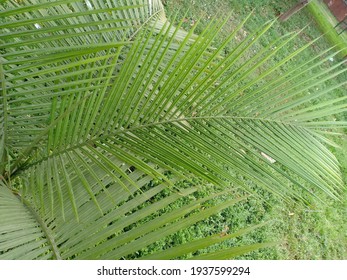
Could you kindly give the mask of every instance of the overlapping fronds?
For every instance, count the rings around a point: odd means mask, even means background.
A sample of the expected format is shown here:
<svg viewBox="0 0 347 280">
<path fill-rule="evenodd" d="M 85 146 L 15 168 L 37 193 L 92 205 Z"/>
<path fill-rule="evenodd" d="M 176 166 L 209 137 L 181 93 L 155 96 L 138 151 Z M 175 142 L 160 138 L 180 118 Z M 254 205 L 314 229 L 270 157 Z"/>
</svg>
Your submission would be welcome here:
<svg viewBox="0 0 347 280">
<path fill-rule="evenodd" d="M 28 226 L 28 231 L 36 227 L 35 238 L 41 242 L 40 253 L 32 257 L 81 258 L 124 258 L 151 243 L 235 203 L 230 201 L 181 219 L 200 205 L 201 201 L 192 202 L 183 208 L 130 230 L 126 228 L 172 202 L 193 192 L 194 188 L 174 192 L 162 200 L 130 213 L 166 187 L 175 190 L 176 181 L 198 177 L 205 182 L 225 187 L 244 187 L 244 178 L 287 199 L 293 197 L 304 200 L 291 186 L 300 186 L 312 194 L 318 189 L 334 198 L 338 197 L 342 184 L 338 161 L 324 144 L 327 129 L 347 125 L 331 117 L 346 110 L 346 97 L 334 98 L 328 95 L 338 86 L 327 86 L 325 81 L 346 73 L 340 62 L 326 70 L 319 68 L 332 54 L 327 51 L 309 61 L 294 65 L 282 76 L 277 75 L 279 69 L 298 58 L 312 43 L 302 46 L 287 56 L 278 58 L 278 52 L 296 38 L 297 32 L 275 40 L 259 50 L 260 42 L 274 22 L 269 22 L 238 43 L 230 53 L 224 54 L 224 49 L 235 37 L 247 19 L 240 24 L 221 46 L 214 46 L 214 38 L 223 27 L 223 21 L 213 21 L 200 36 L 194 35 L 194 28 L 188 33 L 166 21 L 160 1 L 108 1 L 7 1 L 1 4 L 0 19 L 1 60 L 0 65 L 1 90 L 0 103 L 0 151 L 3 200 L 11 194 L 6 188 L 15 189 L 32 208 L 19 208 L 20 200 L 9 198 L 21 213 L 32 211 L 38 219 Z M 14 250 L 23 243 L 17 243 L 12 247 L 2 247 L 6 242 L 10 242 L 9 235 L 4 235 L 0 248 L 6 258 L 16 258 Z M 182 245 L 182 252 L 198 248 L 198 244 L 214 244 L 212 236 L 194 246 Z M 161 184 L 141 193 L 154 180 Z M 234 256 L 232 250 L 213 257 Z M 1 205 L 1 216 L 11 214 Z M 45 230 L 37 230 L 41 225 L 45 225 Z M 343 81 L 338 87 L 347 86 Z"/>
<path fill-rule="evenodd" d="M 46 236 L 44 225 L 39 223 L 35 216 L 36 215 L 33 209 L 23 204 L 20 197 L 13 194 L 1 180 L 0 183 L 0 259 L 35 259 L 39 257 L 42 259 L 48 259 L 53 257 L 53 252 L 50 248 L 49 240 L 47 239 L 48 233 Z"/>
<path fill-rule="evenodd" d="M 11 192 L 5 185 L 1 185 L 0 206 L 1 228 L 0 247 L 1 259 L 46 259 L 50 258 L 61 259 L 125 259 L 129 258 L 138 251 L 160 240 L 207 218 L 212 215 L 245 199 L 244 197 L 227 200 L 217 205 L 212 203 L 214 198 L 225 195 L 225 192 L 215 194 L 199 199 L 195 199 L 194 194 L 199 188 L 199 186 L 182 189 L 179 193 L 175 192 L 167 192 L 166 184 L 160 184 L 148 188 L 152 178 L 138 171 L 134 171 L 129 176 L 137 183 L 137 187 L 129 185 L 127 193 L 111 180 L 109 186 L 104 190 L 94 188 L 95 197 L 100 204 L 101 215 L 94 203 L 87 195 L 82 193 L 75 196 L 75 203 L 79 213 L 79 219 L 77 223 L 74 211 L 71 207 L 65 207 L 65 217 L 40 214 L 30 207 L 30 204 L 17 195 Z M 187 244 L 182 244 L 182 248 L 173 255 L 163 250 L 159 256 L 153 255 L 153 257 L 168 259 L 193 253 L 201 249 L 247 233 L 264 225 L 262 224 L 230 234 L 216 235 L 209 238 L 199 240 L 191 247 Z M 168 210 L 163 213 L 162 209 L 171 205 L 180 201 L 181 207 Z M 256 244 L 244 252 L 264 247 L 264 244 Z M 147 187 L 146 191 L 138 192 L 138 188 Z M 161 196 L 160 200 L 150 203 L 157 196 Z M 152 254 L 146 254 L 147 259 Z"/>
</svg>

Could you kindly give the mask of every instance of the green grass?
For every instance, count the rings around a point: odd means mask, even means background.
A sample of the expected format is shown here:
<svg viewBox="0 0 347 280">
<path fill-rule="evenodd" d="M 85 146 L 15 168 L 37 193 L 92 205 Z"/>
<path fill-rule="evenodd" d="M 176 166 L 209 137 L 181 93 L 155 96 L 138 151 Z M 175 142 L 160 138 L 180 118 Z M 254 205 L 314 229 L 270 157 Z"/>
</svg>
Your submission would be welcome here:
<svg viewBox="0 0 347 280">
<path fill-rule="evenodd" d="M 204 252 L 214 249 L 223 249 L 238 245 L 244 245 L 258 242 L 279 241 L 279 246 L 264 249 L 244 255 L 242 259 L 347 259 L 347 192 L 345 188 L 341 201 L 334 201 L 321 197 L 324 202 L 311 200 L 311 206 L 306 206 L 293 202 L 287 203 L 261 190 L 248 181 L 248 186 L 264 199 L 262 200 L 254 197 L 223 211 L 207 220 L 154 244 L 145 252 L 139 252 L 136 257 L 174 245 L 222 232 L 227 226 L 230 233 L 244 227 L 266 221 L 271 221 L 270 224 L 240 238 L 236 238 L 204 250 Z M 290 8 L 297 1 L 246 0 L 201 0 L 197 1 L 185 0 L 164 0 L 169 17 L 176 15 L 176 20 L 184 20 L 183 28 L 188 29 L 200 19 L 200 24 L 197 29 L 198 33 L 202 31 L 214 17 L 230 17 L 229 21 L 215 41 L 218 46 L 238 23 L 253 10 L 254 16 L 239 35 L 240 39 L 262 24 Z M 286 33 L 305 28 L 289 48 L 279 54 L 284 56 L 304 44 L 322 35 L 321 31 L 314 21 L 308 9 L 304 9 L 283 23 L 277 22 L 269 33 L 263 45 Z M 334 151 L 342 165 L 342 172 L 347 183 L 347 142 L 346 131 L 342 131 L 342 136 L 338 136 L 335 140 L 342 147 Z M 298 59 L 305 60 L 331 46 L 331 42 L 322 37 Z M 213 187 L 206 187 L 197 194 L 203 196 L 213 191 Z M 346 87 L 331 94 L 342 96 L 346 93 Z M 333 84 L 346 79 L 346 74 L 328 83 Z M 180 207 L 180 205 L 171 205 L 171 207 Z"/>
</svg>

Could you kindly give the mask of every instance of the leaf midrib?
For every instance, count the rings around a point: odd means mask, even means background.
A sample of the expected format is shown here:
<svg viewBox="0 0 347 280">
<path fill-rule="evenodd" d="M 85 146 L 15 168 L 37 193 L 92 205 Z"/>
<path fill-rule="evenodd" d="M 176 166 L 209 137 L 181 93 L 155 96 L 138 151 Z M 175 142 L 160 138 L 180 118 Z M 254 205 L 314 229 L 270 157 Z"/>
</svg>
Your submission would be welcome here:
<svg viewBox="0 0 347 280">
<path fill-rule="evenodd" d="M 201 120 L 224 119 L 250 120 L 263 122 L 276 123 L 281 125 L 290 126 L 307 130 L 307 128 L 303 126 L 298 123 L 291 123 L 279 120 L 273 120 L 264 118 L 248 117 L 226 116 L 197 116 L 193 117 L 189 117 L 159 121 L 151 123 L 142 124 L 128 128 L 124 128 L 122 127 L 113 132 L 106 135 L 101 136 L 88 139 L 75 145 L 69 147 L 65 149 L 54 152 L 50 155 L 42 157 L 41 159 L 34 162 L 30 164 L 25 165 L 25 163 L 21 164 L 26 168 L 20 168 L 20 164 L 18 169 L 14 171 L 13 175 L 17 175 L 23 172 L 31 167 L 41 163 L 47 160 L 80 148 L 88 145 L 92 145 L 99 141 L 106 140 L 114 136 L 121 134 L 126 134 L 126 133 L 146 128 L 153 127 L 160 125 L 171 124 L 190 121 Z M 37 147 L 33 146 L 27 156 Z M 41 140 L 41 136 L 39 140 L 33 142 L 37 144 Z M 48 127 L 51 128 L 51 126 Z"/>
<path fill-rule="evenodd" d="M 7 95 L 5 79 L 4 71 L 2 61 L 2 59 L 0 59 L 0 76 L 1 86 L 0 84 L 2 94 L 0 95 L 2 98 L 2 104 L 3 110 L 2 108 L 3 114 L 3 124 L 1 124 L 2 128 L 2 134 L 3 142 L 1 146 L 0 147 L 0 176 L 6 175 L 4 173 L 6 170 L 5 166 L 7 162 L 7 155 L 6 151 L 7 136 L 8 116 Z"/>
</svg>

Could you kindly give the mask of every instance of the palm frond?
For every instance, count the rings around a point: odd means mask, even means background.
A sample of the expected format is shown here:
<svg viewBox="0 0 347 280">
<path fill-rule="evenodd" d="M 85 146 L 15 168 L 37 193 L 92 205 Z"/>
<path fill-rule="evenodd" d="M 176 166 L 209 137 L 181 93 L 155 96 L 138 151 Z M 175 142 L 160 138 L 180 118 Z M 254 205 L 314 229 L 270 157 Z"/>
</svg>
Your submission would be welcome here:
<svg viewBox="0 0 347 280">
<path fill-rule="evenodd" d="M 23 204 L 21 197 L 12 193 L 4 182 L 0 179 L 0 259 L 34 259 L 38 258 L 43 259 L 48 259 L 59 256 L 54 256 L 54 249 L 55 244 L 50 242 L 49 238 L 47 238 L 49 235 L 48 231 L 44 231 L 46 228 L 43 223 L 39 223 L 40 219 L 30 207 L 29 205 Z"/>
<path fill-rule="evenodd" d="M 1 205 L 0 211 L 2 230 L 0 246 L 1 258 L 6 259 L 44 259 L 48 258 L 79 259 L 123 259 L 140 250 L 164 238 L 190 226 L 212 215 L 245 199 L 244 197 L 227 200 L 217 205 L 211 203 L 217 196 L 224 196 L 226 192 L 219 193 L 200 199 L 195 199 L 193 195 L 200 187 L 183 188 L 180 192 L 168 192 L 166 185 L 162 184 L 149 188 L 145 191 L 140 192 L 134 187 L 129 186 L 129 192 L 125 192 L 120 188 L 115 188 L 112 180 L 106 191 L 100 190 L 96 195 L 103 213 L 96 211 L 95 203 L 86 195 L 76 193 L 75 199 L 79 214 L 79 221 L 76 220 L 74 207 L 65 207 L 65 217 L 41 215 L 17 197 L 3 186 L 0 199 Z M 222 237 L 213 236 L 209 238 L 195 241 L 193 246 L 181 245 L 187 254 L 203 248 L 252 231 L 263 225 L 259 225 Z M 147 186 L 153 180 L 148 176 L 144 176 L 143 172 L 133 171 L 130 176 L 141 186 Z M 181 206 L 162 213 L 162 209 L 169 206 L 181 200 Z M 170 258 L 172 250 L 166 251 L 158 253 L 166 258 Z M 159 195 L 163 197 L 153 203 L 148 203 Z M 13 215 L 19 218 L 13 221 Z"/>
<path fill-rule="evenodd" d="M 24 258 L 126 258 L 152 243 L 236 203 L 238 198 L 194 213 L 210 197 L 188 203 L 182 208 L 159 216 L 138 226 L 133 225 L 173 202 L 188 197 L 197 188 L 177 189 L 177 182 L 184 180 L 191 183 L 196 176 L 204 182 L 227 188 L 239 187 L 251 191 L 244 182 L 250 180 L 260 187 L 288 199 L 292 197 L 305 201 L 305 197 L 292 186 L 301 187 L 314 196 L 317 189 L 337 199 L 343 184 L 337 158 L 322 144 L 331 142 L 324 136 L 331 127 L 346 127 L 346 122 L 333 120 L 332 116 L 346 111 L 346 98 L 328 96 L 338 87 L 345 87 L 345 81 L 336 86 L 326 86 L 328 80 L 347 73 L 341 62 L 323 71 L 320 66 L 331 56 L 330 50 L 291 68 L 284 75 L 276 77 L 276 73 L 299 57 L 313 42 L 308 43 L 284 57 L 273 59 L 295 39 L 298 33 L 289 34 L 270 42 L 265 48 L 260 44 L 275 21 L 270 21 L 240 42 L 225 56 L 223 50 L 243 27 L 250 16 L 242 21 L 221 46 L 214 46 L 215 35 L 222 30 L 224 20 L 211 21 L 207 29 L 198 36 L 193 31 L 185 32 L 166 20 L 160 1 L 135 1 L 130 5 L 117 1 L 7 1 L 1 5 L 0 19 L 1 60 L 0 139 L 1 179 L 12 184 L 3 183 L 0 194 L 3 201 L 16 207 L 16 215 L 31 216 L 28 230 L 42 228 L 32 236 L 41 244 L 25 251 Z M 33 240 L 19 238 L 18 243 L 0 248 L 7 258 L 17 258 L 16 250 Z M 205 256 L 218 258 L 234 256 L 235 252 L 243 252 L 263 245 L 258 244 Z M 214 239 L 210 237 L 203 241 L 196 241 L 195 246 L 181 245 L 182 253 L 210 244 Z M 145 203 L 168 187 L 172 193 L 156 203 Z M 16 189 L 29 207 L 25 208 L 9 190 Z M 8 221 L 9 210 L 4 206 L 0 213 Z M 167 253 L 158 253 L 162 258 L 172 256 L 169 249 Z M 2 238 L 7 245 L 11 236 L 6 233 Z"/>
<path fill-rule="evenodd" d="M 62 172 L 64 180 L 56 180 L 55 185 L 66 188 L 69 199 L 74 206 L 74 196 L 72 187 L 68 185 L 70 171 L 65 169 L 65 149 L 82 151 L 88 159 L 93 161 L 119 181 L 118 176 L 107 170 L 114 170 L 126 179 L 126 174 L 108 160 L 108 156 L 115 156 L 115 150 L 128 150 L 122 159 L 133 159 L 127 163 L 155 176 L 164 177 L 141 162 L 151 162 L 178 175 L 184 172 L 196 174 L 215 184 L 223 184 L 224 178 L 236 184 L 242 183 L 218 164 L 211 161 L 211 157 L 233 166 L 242 176 L 250 177 L 261 185 L 280 194 L 287 195 L 290 191 L 278 188 L 277 180 L 259 162 L 259 154 L 264 153 L 271 156 L 306 180 L 323 189 L 332 196 L 336 196 L 335 186 L 341 185 L 335 159 L 322 159 L 325 165 L 319 166 L 312 172 L 308 167 L 315 163 L 321 154 L 319 144 L 314 138 L 304 134 L 303 123 L 298 124 L 286 121 L 279 125 L 272 125 L 272 115 L 276 118 L 275 124 L 280 123 L 279 114 L 288 111 L 293 114 L 294 108 L 316 97 L 301 97 L 297 88 L 290 92 L 291 105 L 285 107 L 279 102 L 274 112 L 261 118 L 261 108 L 268 109 L 268 103 L 257 107 L 259 117 L 250 122 L 248 113 L 244 115 L 240 113 L 235 115 L 237 121 L 232 125 L 227 121 L 234 117 L 230 112 L 233 102 L 238 103 L 238 110 L 242 109 L 238 95 L 266 77 L 308 47 L 310 43 L 290 55 L 270 68 L 257 78 L 245 83 L 241 88 L 227 95 L 228 91 L 243 81 L 247 81 L 248 76 L 262 66 L 275 54 L 274 47 L 278 50 L 286 46 L 288 42 L 295 38 L 295 34 L 282 41 L 277 40 L 245 62 L 237 66 L 245 53 L 263 36 L 273 23 L 273 21 L 251 35 L 250 44 L 246 40 L 240 43 L 226 59 L 220 59 L 221 48 L 211 51 L 211 44 L 216 33 L 221 27 L 220 23 L 211 24 L 210 29 L 215 31 L 208 34 L 203 33 L 198 40 L 191 42 L 192 32 L 181 42 L 174 42 L 174 37 L 169 34 L 172 27 L 164 28 L 160 34 L 154 37 L 153 28 L 140 34 L 130 47 L 110 48 L 100 61 L 93 58 L 82 62 L 83 54 L 80 60 L 67 65 L 81 69 L 74 72 L 75 76 L 68 75 L 71 68 L 65 67 L 66 74 L 60 74 L 55 67 L 42 73 L 54 73 L 53 78 L 41 78 L 42 84 L 66 77 L 73 80 L 71 88 L 76 90 L 63 95 L 56 94 L 46 112 L 50 111 L 50 125 L 42 130 L 38 129 L 37 123 L 33 122 L 35 129 L 28 128 L 32 134 L 38 131 L 31 144 L 23 151 L 22 159 L 31 154 L 34 149 L 38 155 L 32 166 L 40 166 L 42 161 L 51 157 L 56 174 Z M 300 149 L 307 149 L 313 143 L 317 148 L 317 154 L 310 157 L 300 157 Z M 258 161 L 240 154 L 240 150 L 258 154 Z M 221 128 L 235 132 L 228 134 L 227 140 L 215 135 L 223 135 Z M 91 194 L 91 190 L 83 176 L 79 176 L 86 190 Z M 268 123 L 269 133 L 261 132 L 262 126 Z M 328 78 L 341 74 L 345 70 L 339 70 L 332 73 Z M 46 149 L 37 149 L 43 142 L 48 142 Z M 311 143 L 297 142 L 299 138 L 303 140 L 312 139 Z M 280 168 L 274 167 L 276 171 L 288 178 Z M 293 80 L 306 71 L 305 69 L 293 76 Z M 226 75 L 235 64 L 236 68 L 231 75 Z M 316 98 L 332 90 L 324 89 Z M 325 150 L 324 154 L 332 158 L 332 154 Z M 75 171 L 81 174 L 76 165 L 73 165 Z M 329 107 L 329 114 L 337 111 Z M 201 140 L 199 135 L 209 136 L 205 139 Z M 81 122 L 83 115 L 90 117 Z M 315 81 L 310 87 L 315 86 L 320 82 Z M 213 131 L 206 129 L 206 125 L 212 127 Z M 316 62 L 309 69 L 320 65 Z M 101 67 L 96 67 L 96 62 L 101 63 Z M 234 31 L 241 29 L 244 22 Z M 90 66 L 96 72 L 90 73 Z M 295 95 L 299 95 L 300 99 L 294 99 Z M 286 140 L 283 135 L 291 135 Z M 283 143 L 288 143 L 284 151 Z M 236 35 L 231 33 L 230 40 Z M 102 76 L 99 80 L 93 76 Z M 266 92 L 261 88 L 257 92 Z M 248 100 L 254 94 L 249 93 Z M 35 105 L 32 110 L 38 112 Z M 32 177 L 36 173 L 31 169 Z M 325 173 L 323 180 L 320 175 Z M 44 117 L 47 123 L 47 113 Z M 63 194 L 58 196 L 63 200 Z M 120 67 L 119 72 L 114 71 Z"/>
<path fill-rule="evenodd" d="M 9 138 L 10 144 L 18 149 L 46 134 L 44 129 L 47 125 L 47 116 L 51 113 L 52 121 L 55 117 L 56 109 L 65 109 L 59 106 L 61 97 L 75 94 L 80 102 L 81 96 L 97 91 L 112 77 L 113 64 L 108 62 L 114 58 L 111 50 L 121 48 L 125 45 L 129 44 L 132 37 L 146 22 L 161 13 L 163 9 L 159 1 L 151 1 L 151 7 L 148 6 L 148 1 L 138 1 L 133 5 L 126 5 L 114 2 L 66 1 L 35 1 L 28 6 L 25 2 L 7 1 L 0 15 L 2 19 L 0 26 L 2 31 L 0 35 L 1 46 L 4 51 L 1 62 L 5 70 L 6 88 L 12 93 L 7 98 L 13 114 L 8 121 L 17 127 L 25 126 L 18 135 L 18 128 Z M 81 88 L 88 89 L 83 91 L 84 95 L 78 93 Z M 71 76 L 71 70 L 75 72 L 75 77 Z M 38 99 L 37 92 L 43 92 Z M 104 78 L 103 73 L 109 73 Z M 58 106 L 51 108 L 51 104 Z M 94 82 L 89 81 L 94 77 Z M 60 95 L 63 92 L 67 94 Z"/>
</svg>

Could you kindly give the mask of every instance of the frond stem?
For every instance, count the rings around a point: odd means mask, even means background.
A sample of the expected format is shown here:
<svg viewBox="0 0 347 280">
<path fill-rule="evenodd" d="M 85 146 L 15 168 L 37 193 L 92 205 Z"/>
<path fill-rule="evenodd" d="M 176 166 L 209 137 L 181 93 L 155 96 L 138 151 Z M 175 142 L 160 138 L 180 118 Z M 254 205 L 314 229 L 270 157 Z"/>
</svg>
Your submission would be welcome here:
<svg viewBox="0 0 347 280">
<path fill-rule="evenodd" d="M 226 119 L 235 119 L 260 121 L 265 122 L 278 123 L 283 125 L 299 127 L 303 129 L 307 129 L 306 127 L 299 125 L 294 125 L 292 122 L 290 123 L 278 120 L 274 120 L 263 118 L 246 117 L 228 116 L 196 116 L 192 117 L 187 117 L 154 122 L 140 125 L 128 128 L 121 127 L 112 133 L 105 135 L 95 137 L 79 143 L 75 145 L 60 151 L 55 152 L 48 156 L 44 157 L 37 161 L 26 165 L 24 162 L 22 165 L 23 168 L 19 168 L 10 175 L 17 175 L 27 169 L 50 158 L 53 158 L 60 155 L 76 149 L 88 145 L 96 143 L 94 142 L 105 140 L 113 136 L 133 131 L 146 128 L 153 127 L 160 125 L 184 122 L 197 120 Z"/>
<path fill-rule="evenodd" d="M 1 130 L 0 139 L 0 176 L 4 176 L 6 171 L 6 165 L 8 161 L 8 153 L 6 152 L 7 136 L 8 113 L 7 96 L 7 95 L 3 65 L 2 60 L 0 60 L 0 96 L 2 100 L 2 107 L 3 115 L 3 120 L 1 120 L 0 125 L 0 132 Z"/>
</svg>

